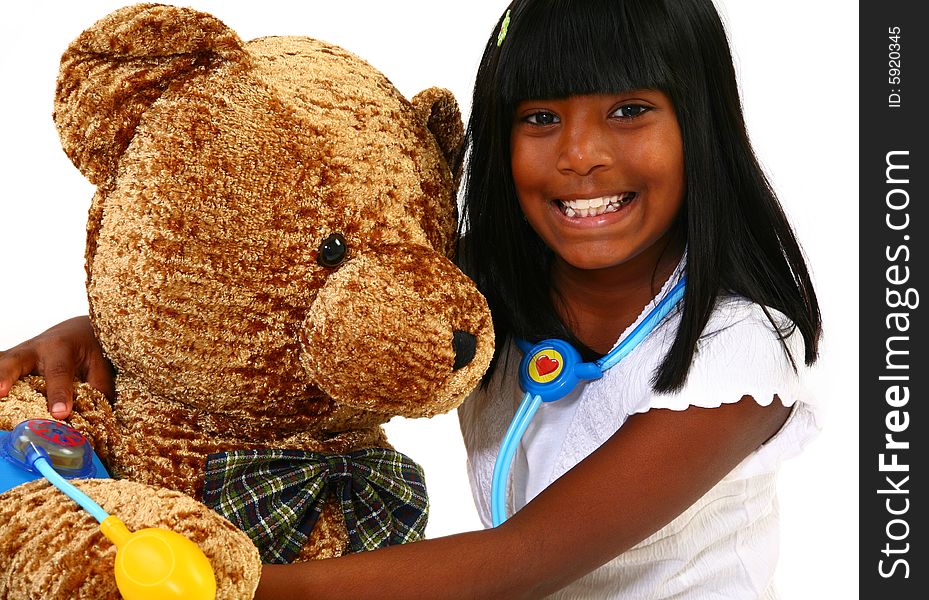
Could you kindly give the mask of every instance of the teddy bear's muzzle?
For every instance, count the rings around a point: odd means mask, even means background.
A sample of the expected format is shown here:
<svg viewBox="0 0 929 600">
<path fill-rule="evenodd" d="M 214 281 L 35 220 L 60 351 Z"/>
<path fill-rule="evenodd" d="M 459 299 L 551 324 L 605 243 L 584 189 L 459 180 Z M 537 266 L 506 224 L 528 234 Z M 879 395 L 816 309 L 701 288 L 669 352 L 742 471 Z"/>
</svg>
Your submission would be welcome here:
<svg viewBox="0 0 929 600">
<path fill-rule="evenodd" d="M 493 353 L 493 330 L 486 302 L 469 279 L 447 258 L 427 248 L 396 245 L 378 248 L 376 252 L 357 253 L 334 272 L 319 291 L 305 321 L 302 335 L 301 362 L 312 383 L 339 403 L 361 409 L 413 417 L 437 414 L 456 407 L 481 379 Z"/>
</svg>

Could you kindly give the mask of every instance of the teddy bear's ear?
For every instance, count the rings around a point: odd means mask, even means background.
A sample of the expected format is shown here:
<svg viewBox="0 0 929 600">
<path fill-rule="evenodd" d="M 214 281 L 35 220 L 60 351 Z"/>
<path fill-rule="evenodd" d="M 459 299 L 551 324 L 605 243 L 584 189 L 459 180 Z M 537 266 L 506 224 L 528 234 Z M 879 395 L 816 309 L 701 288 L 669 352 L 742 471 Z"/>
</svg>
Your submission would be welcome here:
<svg viewBox="0 0 929 600">
<path fill-rule="evenodd" d="M 87 29 L 68 47 L 62 58 L 56 91 L 54 116 L 64 150 L 72 161 L 91 182 L 100 186 L 115 174 L 117 161 L 131 141 L 143 112 L 163 94 L 172 82 L 211 68 L 222 62 L 247 60 L 242 43 L 236 34 L 216 18 L 193 10 L 153 4 L 140 4 L 117 10 Z"/>
<path fill-rule="evenodd" d="M 422 91 L 413 97 L 412 103 L 436 139 L 441 150 L 452 173 L 456 189 L 460 181 L 464 151 L 464 129 L 460 110 L 457 102 L 451 92 L 442 88 L 433 87 Z"/>
</svg>

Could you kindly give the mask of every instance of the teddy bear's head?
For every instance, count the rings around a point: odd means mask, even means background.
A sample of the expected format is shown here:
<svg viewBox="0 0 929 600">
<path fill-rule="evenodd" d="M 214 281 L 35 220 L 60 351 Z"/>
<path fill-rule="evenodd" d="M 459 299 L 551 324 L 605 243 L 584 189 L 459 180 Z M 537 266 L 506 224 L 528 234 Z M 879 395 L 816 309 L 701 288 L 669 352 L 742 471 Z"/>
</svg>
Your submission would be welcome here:
<svg viewBox="0 0 929 600">
<path fill-rule="evenodd" d="M 90 210 L 86 262 L 91 315 L 100 341 L 124 380 L 193 410 L 237 415 L 231 426 L 313 431 L 322 436 L 349 426 L 380 424 L 394 415 L 427 416 L 454 408 L 478 382 L 493 355 L 490 313 L 477 289 L 453 264 L 457 186 L 464 132 L 456 102 L 447 91 L 432 88 L 407 101 L 380 72 L 347 51 L 312 38 L 266 37 L 246 43 L 214 17 L 188 9 L 149 4 L 129 7 L 113 13 L 83 33 L 64 54 L 56 96 L 55 118 L 67 155 L 98 188 Z"/>
</svg>

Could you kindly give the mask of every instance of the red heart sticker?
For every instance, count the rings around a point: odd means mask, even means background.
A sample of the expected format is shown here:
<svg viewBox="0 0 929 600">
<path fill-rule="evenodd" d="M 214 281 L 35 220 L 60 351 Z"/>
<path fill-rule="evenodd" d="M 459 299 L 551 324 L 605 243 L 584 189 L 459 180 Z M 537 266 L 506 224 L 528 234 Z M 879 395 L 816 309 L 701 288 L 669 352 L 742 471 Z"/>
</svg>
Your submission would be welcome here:
<svg viewBox="0 0 929 600">
<path fill-rule="evenodd" d="M 559 361 L 543 354 L 542 356 L 538 357 L 535 362 L 537 371 L 540 376 L 544 376 L 553 372 L 559 367 Z"/>
</svg>

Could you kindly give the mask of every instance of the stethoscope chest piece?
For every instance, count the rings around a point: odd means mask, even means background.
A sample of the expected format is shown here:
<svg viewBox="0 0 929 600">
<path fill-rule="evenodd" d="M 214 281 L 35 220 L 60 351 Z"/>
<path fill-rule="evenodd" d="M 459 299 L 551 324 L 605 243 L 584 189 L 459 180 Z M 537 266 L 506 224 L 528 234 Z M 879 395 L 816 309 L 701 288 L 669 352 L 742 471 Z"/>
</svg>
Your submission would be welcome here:
<svg viewBox="0 0 929 600">
<path fill-rule="evenodd" d="M 520 385 L 523 391 L 532 396 L 539 396 L 543 402 L 552 402 L 560 399 L 567 395 L 582 381 L 591 381 L 603 377 L 603 371 L 594 363 L 583 361 L 579 353 L 571 344 L 559 339 L 548 339 L 533 345 L 519 339 L 518 344 L 524 353 L 519 368 Z"/>
<path fill-rule="evenodd" d="M 534 345 L 520 339 L 515 340 L 523 355 L 519 368 L 519 382 L 524 396 L 504 436 L 494 467 L 492 479 L 491 502 L 492 523 L 495 527 L 505 520 L 505 503 L 508 474 L 518 446 L 534 415 L 543 402 L 553 402 L 565 397 L 583 381 L 593 381 L 603 377 L 604 372 L 618 363 L 645 339 L 684 297 L 686 277 L 681 277 L 671 289 L 631 332 L 627 335 L 606 355 L 595 362 L 584 362 L 578 351 L 569 343 L 560 339 L 546 339 Z"/>
</svg>

